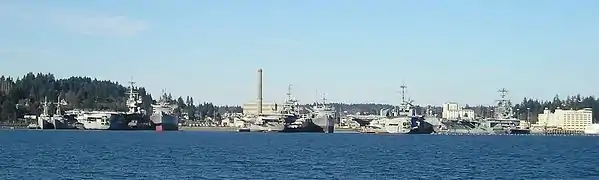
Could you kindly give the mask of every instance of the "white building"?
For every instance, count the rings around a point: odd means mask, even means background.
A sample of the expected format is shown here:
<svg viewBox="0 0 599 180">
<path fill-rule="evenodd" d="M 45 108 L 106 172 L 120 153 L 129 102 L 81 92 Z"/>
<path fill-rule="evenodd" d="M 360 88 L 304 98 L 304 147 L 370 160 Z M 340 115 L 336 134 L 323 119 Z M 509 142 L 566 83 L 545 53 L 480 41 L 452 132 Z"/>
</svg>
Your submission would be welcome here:
<svg viewBox="0 0 599 180">
<path fill-rule="evenodd" d="M 550 113 L 552 112 L 546 108 L 543 113 L 538 115 L 538 121 L 532 127 L 539 128 L 547 128 L 554 129 L 554 128 L 566 130 L 571 130 L 584 131 L 586 127 L 590 126 L 592 123 L 592 108 L 586 108 L 579 110 L 568 110 L 556 109 L 554 113 Z"/>
<path fill-rule="evenodd" d="M 251 103 L 247 103 L 243 104 L 242 108 L 243 110 L 243 114 L 248 115 L 254 115 L 258 114 L 258 104 L 255 102 L 249 102 Z M 272 114 L 277 112 L 281 107 L 275 103 L 262 102 L 262 113 L 265 114 Z"/>
<path fill-rule="evenodd" d="M 447 119 L 453 119 L 451 120 L 458 119 L 467 119 L 471 120 L 474 119 L 475 115 L 474 110 L 470 109 L 463 109 L 463 107 L 459 106 L 459 104 L 454 102 L 451 102 L 443 104 L 443 107 L 442 118 Z"/>
</svg>

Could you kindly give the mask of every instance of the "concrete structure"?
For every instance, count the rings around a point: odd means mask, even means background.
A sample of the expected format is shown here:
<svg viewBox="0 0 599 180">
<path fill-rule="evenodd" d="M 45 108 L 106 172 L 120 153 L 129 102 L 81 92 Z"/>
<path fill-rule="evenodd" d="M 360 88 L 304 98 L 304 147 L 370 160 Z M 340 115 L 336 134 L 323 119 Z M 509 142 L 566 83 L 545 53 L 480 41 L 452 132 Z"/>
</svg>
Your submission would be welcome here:
<svg viewBox="0 0 599 180">
<path fill-rule="evenodd" d="M 591 124 L 591 125 L 586 127 L 584 131 L 585 134 L 599 134 L 599 124 Z"/>
<path fill-rule="evenodd" d="M 263 78 L 263 71 L 262 69 L 258 69 L 258 87 L 257 108 L 257 113 L 259 114 L 263 113 Z"/>
<path fill-rule="evenodd" d="M 451 102 L 443 104 L 443 107 L 442 118 L 447 119 L 455 120 L 456 119 L 466 119 L 470 120 L 474 119 L 475 115 L 474 110 L 470 109 L 463 109 L 463 107 L 459 106 L 459 104 L 454 102 Z"/>
<path fill-rule="evenodd" d="M 579 110 L 563 110 L 558 108 L 553 113 L 548 109 L 546 108 L 543 113 L 538 115 L 538 121 L 533 126 L 533 128 L 548 129 L 558 129 L 578 131 L 583 131 L 592 124 L 592 108 L 586 108 Z"/>
<path fill-rule="evenodd" d="M 249 115 L 266 114 L 272 114 L 276 112 L 277 112 L 277 110 L 281 108 L 278 104 L 274 103 L 264 103 L 263 101 L 261 107 L 260 106 L 258 102 L 250 102 L 248 103 L 243 104 L 242 108 L 244 116 L 245 115 Z M 262 109 L 261 111 L 260 108 Z"/>
</svg>

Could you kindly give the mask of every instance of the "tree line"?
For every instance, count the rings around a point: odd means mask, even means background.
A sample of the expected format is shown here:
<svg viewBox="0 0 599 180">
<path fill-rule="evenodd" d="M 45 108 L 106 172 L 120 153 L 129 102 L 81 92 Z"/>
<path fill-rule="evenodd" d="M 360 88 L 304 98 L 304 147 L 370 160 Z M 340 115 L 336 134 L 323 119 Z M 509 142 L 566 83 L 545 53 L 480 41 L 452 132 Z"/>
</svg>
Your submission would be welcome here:
<svg viewBox="0 0 599 180">
<path fill-rule="evenodd" d="M 57 102 L 59 97 L 64 100 L 66 104 L 63 109 L 106 110 L 127 111 L 126 103 L 128 88 L 116 82 L 104 80 L 99 80 L 88 77 L 72 77 L 60 79 L 56 78 L 53 74 L 29 73 L 21 77 L 15 79 L 13 78 L 4 76 L 0 76 L 0 121 L 4 121 L 13 120 L 28 114 L 38 115 L 42 113 L 43 103 L 45 99 L 49 102 Z M 183 101 L 182 96 L 175 99 L 169 94 L 167 96 L 168 100 L 179 105 L 176 111 L 180 113 L 184 112 L 189 113 L 191 117 L 198 118 L 210 116 L 215 116 L 227 112 L 241 112 L 241 107 L 232 106 L 216 106 L 211 103 L 203 103 L 195 106 L 191 97 L 187 97 L 187 101 Z M 141 107 L 149 113 L 151 110 L 151 104 L 156 102 L 152 96 L 146 92 L 146 89 L 138 86 L 137 91 L 143 101 Z M 51 103 L 50 108 L 52 111 L 55 107 L 55 103 Z"/>
<path fill-rule="evenodd" d="M 126 111 L 127 87 L 112 81 L 93 79 L 89 77 L 73 77 L 58 79 L 53 74 L 29 73 L 22 77 L 14 79 L 10 77 L 0 76 L 0 121 L 12 120 L 27 114 L 41 115 L 43 98 L 55 103 L 59 96 L 68 103 L 64 109 L 109 110 Z M 592 96 L 573 95 L 562 99 L 556 95 L 553 100 L 547 101 L 529 98 L 524 98 L 521 102 L 514 105 L 515 117 L 522 119 L 529 119 L 536 123 L 537 116 L 546 108 L 552 111 L 558 108 L 565 109 L 599 108 L 599 99 Z M 209 102 L 197 104 L 192 97 L 180 97 L 174 98 L 169 94 L 165 94 L 164 98 L 179 107 L 174 111 L 180 115 L 186 115 L 191 119 L 203 119 L 207 117 L 219 118 L 223 113 L 242 113 L 242 106 L 217 106 Z M 358 112 L 366 114 L 379 114 L 380 109 L 393 108 L 394 105 L 369 103 L 348 104 L 340 103 L 330 103 L 338 111 L 353 114 Z M 148 112 L 151 108 L 151 104 L 156 102 L 152 96 L 146 92 L 145 88 L 139 86 L 137 90 L 143 101 L 142 108 Z M 492 107 L 488 106 L 467 107 L 473 109 L 478 117 L 492 117 Z M 417 107 L 419 112 L 431 110 L 433 114 L 440 115 L 442 111 L 441 107 Z M 599 111 L 593 111 L 593 119 L 599 118 Z"/>
<path fill-rule="evenodd" d="M 567 110 L 579 110 L 585 108 L 593 108 L 593 121 L 594 123 L 599 116 L 599 111 L 595 110 L 599 108 L 599 98 L 595 98 L 594 96 L 583 96 L 579 95 L 567 96 L 562 100 L 557 94 L 552 100 L 542 100 L 531 98 L 525 98 L 519 103 L 514 104 L 512 109 L 514 117 L 523 120 L 529 120 L 533 123 L 538 122 L 538 114 L 542 114 L 545 109 L 549 110 L 554 113 L 557 108 Z M 478 117 L 492 117 L 493 111 L 493 107 L 489 106 L 474 106 L 472 107 L 465 107 L 469 109 L 473 109 Z"/>
</svg>

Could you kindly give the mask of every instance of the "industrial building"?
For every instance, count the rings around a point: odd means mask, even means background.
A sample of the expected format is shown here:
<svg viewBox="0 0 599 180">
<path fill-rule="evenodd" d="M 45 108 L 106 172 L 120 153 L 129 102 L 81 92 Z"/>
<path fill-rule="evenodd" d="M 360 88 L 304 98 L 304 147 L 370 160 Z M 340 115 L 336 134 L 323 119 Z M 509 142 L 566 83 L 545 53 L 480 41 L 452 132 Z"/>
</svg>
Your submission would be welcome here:
<svg viewBox="0 0 599 180">
<path fill-rule="evenodd" d="M 538 114 L 538 121 L 533 126 L 533 128 L 542 129 L 558 129 L 578 131 L 583 131 L 592 124 L 592 108 L 586 108 L 579 110 L 565 110 L 558 108 L 552 113 L 547 107 L 542 114 Z"/>
<path fill-rule="evenodd" d="M 457 103 L 453 102 L 449 102 L 444 104 L 443 103 L 442 112 L 442 118 L 447 119 L 455 120 L 456 119 L 463 119 L 470 120 L 474 119 L 475 115 L 474 110 L 470 109 L 465 109 L 462 107 Z"/>
<path fill-rule="evenodd" d="M 258 102 L 249 102 L 242 105 L 243 114 L 248 115 L 254 115 L 261 114 L 259 111 L 259 107 Z M 262 102 L 262 114 L 273 114 L 277 112 L 278 106 L 276 103 L 270 103 Z"/>
</svg>

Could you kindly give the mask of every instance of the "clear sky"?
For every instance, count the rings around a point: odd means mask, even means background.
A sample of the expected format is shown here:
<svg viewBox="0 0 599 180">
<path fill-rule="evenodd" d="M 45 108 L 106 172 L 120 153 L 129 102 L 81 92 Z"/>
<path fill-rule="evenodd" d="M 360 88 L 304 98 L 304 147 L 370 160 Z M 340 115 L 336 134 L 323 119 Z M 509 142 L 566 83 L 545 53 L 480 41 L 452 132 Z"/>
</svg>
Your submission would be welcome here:
<svg viewBox="0 0 599 180">
<path fill-rule="evenodd" d="M 318 98 L 317 92 L 325 92 L 330 101 L 395 103 L 399 101 L 398 90 L 403 81 L 408 87 L 408 95 L 418 104 L 440 104 L 449 101 L 472 104 L 489 104 L 498 98 L 497 90 L 503 87 L 509 90 L 514 101 L 519 103 L 524 96 L 551 100 L 556 93 L 565 96 L 569 94 L 597 95 L 599 59 L 599 0 L 441 0 L 437 1 L 399 0 L 177 0 L 168 1 L 122 0 L 51 0 L 0 0 L 0 75 L 21 76 L 28 72 L 51 72 L 59 77 L 76 76 L 88 76 L 126 83 L 131 77 L 155 95 L 165 88 L 175 96 L 193 96 L 196 102 L 209 101 L 218 104 L 237 104 L 256 99 L 257 68 L 264 68 L 264 96 L 267 101 L 280 101 L 284 98 L 288 83 L 293 85 L 293 93 L 300 101 L 311 102 Z"/>
</svg>

